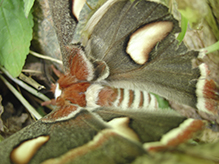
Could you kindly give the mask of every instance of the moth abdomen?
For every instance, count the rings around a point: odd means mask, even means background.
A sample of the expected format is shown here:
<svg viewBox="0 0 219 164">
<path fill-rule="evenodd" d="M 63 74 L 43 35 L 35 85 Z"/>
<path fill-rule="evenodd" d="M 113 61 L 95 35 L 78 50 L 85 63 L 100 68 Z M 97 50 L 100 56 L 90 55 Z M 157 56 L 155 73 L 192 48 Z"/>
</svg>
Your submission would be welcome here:
<svg viewBox="0 0 219 164">
<path fill-rule="evenodd" d="M 98 84 L 91 84 L 93 85 L 89 86 L 85 94 L 86 98 L 87 106 L 91 107 L 102 106 L 106 106 L 119 107 L 122 109 L 132 108 L 133 109 L 145 109 L 149 107 L 151 109 L 158 108 L 158 103 L 154 95 L 151 94 L 145 91 L 137 90 L 133 90 L 121 88 L 115 88 L 107 86 L 103 86 Z"/>
</svg>

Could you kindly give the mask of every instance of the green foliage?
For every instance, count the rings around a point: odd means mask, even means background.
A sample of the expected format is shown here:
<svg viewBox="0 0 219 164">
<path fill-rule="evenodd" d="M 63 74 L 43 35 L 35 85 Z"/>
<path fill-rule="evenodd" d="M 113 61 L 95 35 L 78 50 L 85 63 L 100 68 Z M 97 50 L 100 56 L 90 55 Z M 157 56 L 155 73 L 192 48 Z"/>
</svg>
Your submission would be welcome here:
<svg viewBox="0 0 219 164">
<path fill-rule="evenodd" d="M 0 7 L 0 61 L 0 65 L 4 66 L 9 72 L 13 77 L 15 77 L 19 75 L 25 62 L 26 57 L 29 52 L 30 40 L 31 42 L 32 36 L 33 18 L 31 12 L 28 17 L 25 17 L 24 6 L 24 2 L 21 0 L 3 0 Z"/>
<path fill-rule="evenodd" d="M 153 93 L 150 93 L 155 96 L 157 100 L 159 108 L 164 109 L 170 108 L 169 105 L 168 101 L 161 97 Z"/>
<path fill-rule="evenodd" d="M 215 51 L 219 50 L 219 41 L 216 42 L 216 43 L 208 47 L 204 48 L 204 49 L 206 52 L 206 54 L 211 53 Z"/>
<path fill-rule="evenodd" d="M 187 30 L 188 24 L 188 19 L 187 21 L 186 17 L 184 17 L 181 13 L 181 31 L 178 36 L 177 39 L 179 42 L 179 44 L 182 42 Z"/>
<path fill-rule="evenodd" d="M 187 19 L 189 23 L 191 28 L 195 29 L 199 29 L 201 26 L 202 22 L 208 13 L 208 5 L 206 1 L 204 0 L 193 0 L 194 2 L 190 3 L 192 2 L 188 1 L 176 0 L 178 8 L 178 10 L 181 14 L 182 15 Z"/>
<path fill-rule="evenodd" d="M 25 17 L 29 17 L 28 16 L 33 5 L 35 0 L 23 0 L 24 2 L 24 7 Z"/>
</svg>

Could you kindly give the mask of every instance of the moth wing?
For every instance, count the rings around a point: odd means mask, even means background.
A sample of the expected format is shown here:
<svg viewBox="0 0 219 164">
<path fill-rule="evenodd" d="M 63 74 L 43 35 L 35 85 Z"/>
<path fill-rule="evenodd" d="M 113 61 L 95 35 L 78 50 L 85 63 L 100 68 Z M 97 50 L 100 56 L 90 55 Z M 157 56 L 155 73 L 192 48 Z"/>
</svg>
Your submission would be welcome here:
<svg viewBox="0 0 219 164">
<path fill-rule="evenodd" d="M 134 160 L 143 155 L 148 155 L 142 144 L 150 142 L 159 141 L 163 135 L 175 128 L 177 128 L 187 119 L 174 113 L 145 112 L 141 111 L 137 112 L 132 112 L 122 111 L 116 108 L 98 108 L 91 111 L 71 105 L 75 109 L 75 115 L 61 120 L 51 118 L 63 117 L 59 112 L 55 111 L 42 119 L 18 132 L 9 138 L 0 143 L 0 148 L 5 150 L 0 152 L 1 162 L 6 164 L 11 162 L 18 163 L 60 163 L 103 163 L 107 160 L 110 163 L 127 163 Z M 52 122 L 48 122 L 49 119 Z"/>
<path fill-rule="evenodd" d="M 95 18 L 99 18 L 97 22 L 92 21 L 88 21 L 87 28 L 85 31 L 89 35 L 82 35 L 82 43 L 85 47 L 85 52 L 88 58 L 96 60 L 103 60 L 109 68 L 109 76 L 105 79 L 108 84 L 117 87 L 132 89 L 140 89 L 155 93 L 166 98 L 175 100 L 181 103 L 196 107 L 196 84 L 200 76 L 200 72 L 198 68 L 193 68 L 192 64 L 192 60 L 197 58 L 199 52 L 193 51 L 187 52 L 187 49 L 184 44 L 178 45 L 178 41 L 175 38 L 174 34 L 180 31 L 178 23 L 171 15 L 168 11 L 168 8 L 161 4 L 149 1 L 134 1 L 134 2 L 123 0 L 125 1 L 113 1 L 113 4 L 103 4 L 92 16 L 89 20 L 95 20 Z M 103 11 L 105 12 L 98 12 L 98 10 Z"/>
</svg>

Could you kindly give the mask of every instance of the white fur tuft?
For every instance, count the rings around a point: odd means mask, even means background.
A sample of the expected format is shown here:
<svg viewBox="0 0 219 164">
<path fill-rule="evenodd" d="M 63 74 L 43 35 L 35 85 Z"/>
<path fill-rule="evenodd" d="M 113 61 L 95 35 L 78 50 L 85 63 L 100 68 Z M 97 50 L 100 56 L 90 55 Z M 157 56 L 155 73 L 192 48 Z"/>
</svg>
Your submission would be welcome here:
<svg viewBox="0 0 219 164">
<path fill-rule="evenodd" d="M 98 101 L 99 97 L 98 98 L 99 93 L 104 87 L 101 85 L 97 84 L 93 84 L 91 85 L 90 85 L 85 93 L 86 97 L 87 106 L 90 107 L 98 107 L 100 106 L 95 103 Z"/>
</svg>

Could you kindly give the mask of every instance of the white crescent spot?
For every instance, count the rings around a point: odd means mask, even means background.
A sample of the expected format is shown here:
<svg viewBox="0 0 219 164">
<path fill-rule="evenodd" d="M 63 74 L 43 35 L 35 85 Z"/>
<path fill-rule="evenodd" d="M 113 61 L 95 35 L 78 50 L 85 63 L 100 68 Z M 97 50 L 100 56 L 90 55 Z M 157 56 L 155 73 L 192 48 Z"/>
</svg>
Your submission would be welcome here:
<svg viewBox="0 0 219 164">
<path fill-rule="evenodd" d="M 126 51 L 134 61 L 138 64 L 142 64 L 146 63 L 149 57 L 149 54 L 150 52 L 156 44 L 165 38 L 172 29 L 173 28 L 173 24 L 172 22 L 164 21 L 159 21 L 161 22 L 156 22 L 148 24 L 134 32 L 131 36 L 127 46 Z"/>
<path fill-rule="evenodd" d="M 79 16 L 82 9 L 86 1 L 87 0 L 73 0 L 72 11 L 73 15 L 75 16 L 77 20 L 79 20 Z"/>
<path fill-rule="evenodd" d="M 50 137 L 48 136 L 39 136 L 39 137 L 32 139 L 26 141 L 22 143 L 17 147 L 13 149 L 10 156 L 12 161 L 13 162 L 17 164 L 25 164 L 29 163 L 29 162 L 39 148 L 48 141 Z"/>
<path fill-rule="evenodd" d="M 136 142 L 137 141 L 138 143 L 139 139 L 138 136 L 134 131 L 134 130 L 129 127 L 129 125 L 130 119 L 127 117 L 122 117 L 120 118 L 115 118 L 108 122 L 107 124 L 111 126 L 115 131 L 117 133 L 126 138 Z"/>
</svg>

